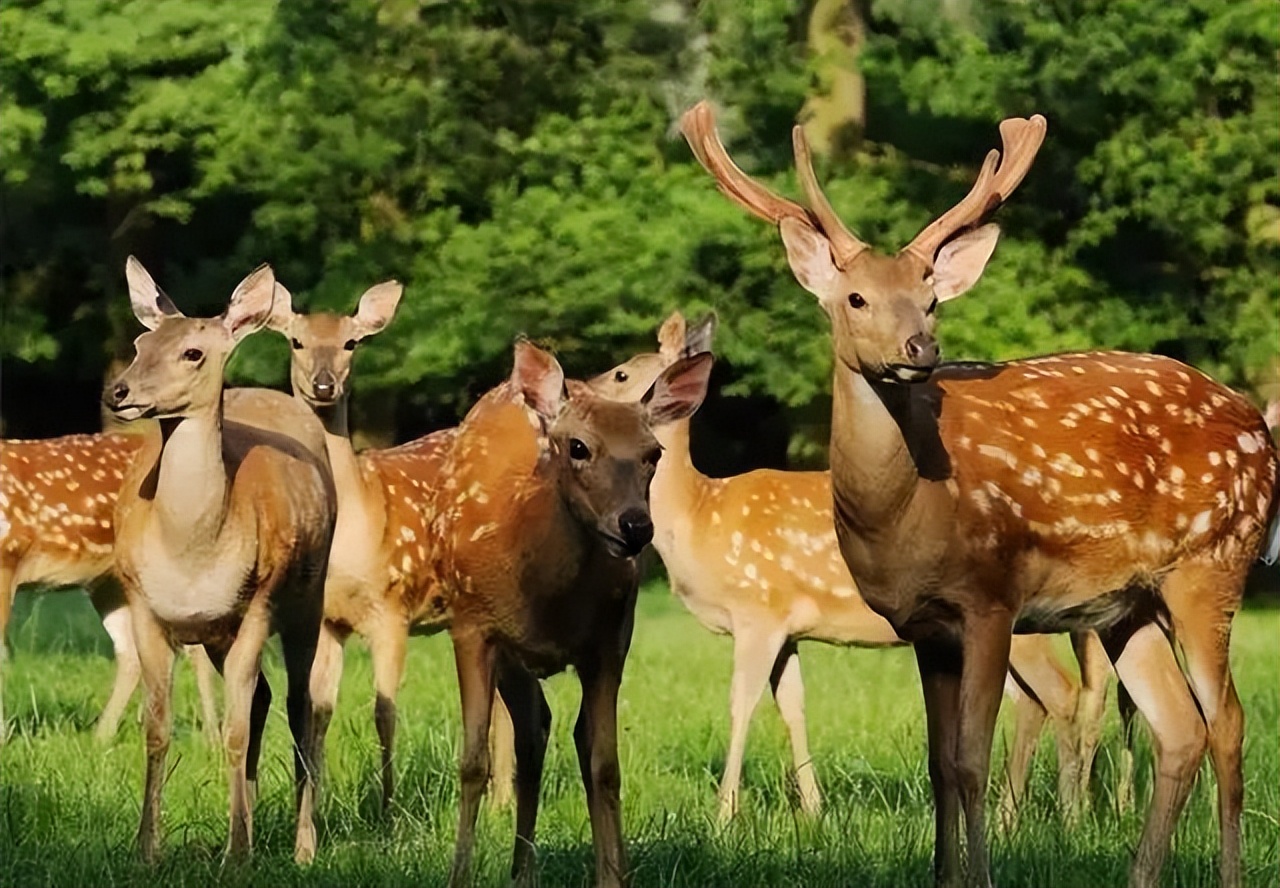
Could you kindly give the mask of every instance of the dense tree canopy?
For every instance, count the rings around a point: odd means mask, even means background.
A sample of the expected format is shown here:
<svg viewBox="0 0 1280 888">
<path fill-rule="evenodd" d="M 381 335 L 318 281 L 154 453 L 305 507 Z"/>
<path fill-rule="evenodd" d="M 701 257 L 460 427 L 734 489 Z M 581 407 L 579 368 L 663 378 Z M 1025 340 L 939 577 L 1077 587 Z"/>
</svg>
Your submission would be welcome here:
<svg viewBox="0 0 1280 888">
<path fill-rule="evenodd" d="M 864 239 L 894 250 L 965 191 L 1003 116 L 1041 112 L 1050 120 L 1049 138 L 1028 180 L 1000 217 L 1006 235 L 980 287 L 942 310 L 941 333 L 950 358 L 1004 358 L 1071 347 L 1104 346 L 1172 353 L 1249 392 L 1274 383 L 1280 334 L 1280 32 L 1269 0 L 1064 0 L 1056 2 L 697 0 L 520 0 L 341 0 L 320 4 L 194 4 L 178 0 L 14 0 L 0 9 L 0 186 L 3 190 L 3 420 L 10 435 L 93 428 L 96 391 L 111 360 L 128 355 L 135 330 L 123 292 L 123 257 L 136 252 L 186 311 L 214 311 L 248 269 L 267 259 L 303 306 L 349 309 L 366 286 L 391 276 L 405 280 L 408 292 L 396 324 L 361 350 L 357 366 L 360 416 L 386 439 L 449 423 L 507 368 L 511 338 L 521 331 L 554 345 L 570 372 L 592 373 L 651 343 L 654 326 L 671 307 L 718 310 L 724 398 L 706 421 L 757 443 L 740 461 L 820 460 L 829 360 L 824 319 L 788 274 L 776 233 L 727 203 L 692 160 L 673 124 L 681 111 L 705 95 L 717 102 L 726 139 L 742 166 L 794 195 L 788 128 L 799 118 L 813 129 L 831 199 Z M 236 382 L 284 383 L 285 345 L 264 334 L 248 341 L 231 369 Z"/>
</svg>

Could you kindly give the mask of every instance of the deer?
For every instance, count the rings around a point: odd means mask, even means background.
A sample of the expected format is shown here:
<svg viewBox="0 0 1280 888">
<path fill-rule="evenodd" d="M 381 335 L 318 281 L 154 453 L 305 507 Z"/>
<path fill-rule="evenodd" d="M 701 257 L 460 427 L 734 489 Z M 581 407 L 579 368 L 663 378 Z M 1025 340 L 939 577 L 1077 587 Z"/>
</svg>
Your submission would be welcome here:
<svg viewBox="0 0 1280 888">
<path fill-rule="evenodd" d="M 382 809 L 389 813 L 394 795 L 393 751 L 397 717 L 396 698 L 404 671 L 409 634 L 431 634 L 447 629 L 447 614 L 430 568 L 430 493 L 441 481 L 441 469 L 457 429 L 442 429 L 397 447 L 356 452 L 351 440 L 348 420 L 351 364 L 362 342 L 391 324 L 404 287 L 395 280 L 377 284 L 361 295 L 354 315 L 346 316 L 331 312 L 295 313 L 292 294 L 277 280 L 269 328 L 287 338 L 290 346 L 290 382 L 295 398 L 321 421 L 337 496 L 337 518 L 325 585 L 325 611 L 311 681 L 314 742 L 318 768 L 322 770 L 325 737 L 336 703 L 343 667 L 345 643 L 353 632 L 366 640 L 372 655 L 375 690 L 374 719 L 381 749 Z M 510 721 L 505 709 L 495 703 L 493 740 L 495 805 L 510 802 L 514 768 Z"/>
<path fill-rule="evenodd" d="M 820 812 L 821 796 L 807 738 L 804 689 L 798 645 L 802 640 L 869 648 L 905 645 L 886 620 L 867 606 L 836 547 L 830 472 L 758 470 L 727 478 L 709 478 L 695 467 L 691 453 L 690 416 L 653 429 L 664 450 L 651 486 L 651 512 L 655 530 L 653 545 L 666 565 L 672 591 L 707 630 L 734 637 L 733 672 L 730 696 L 730 743 L 719 793 L 719 821 L 726 822 L 737 814 L 741 770 L 750 719 L 767 682 L 789 735 L 800 809 L 811 816 Z M 1017 711 L 1001 811 L 1012 827 L 1025 792 L 1030 762 L 1046 719 L 1053 723 L 1059 758 L 1058 799 L 1065 813 L 1074 816 L 1087 796 L 1089 769 L 1103 714 L 1100 700 L 1110 668 L 1104 654 L 1091 647 L 1081 653 L 1082 682 L 1061 665 L 1046 635 L 1015 637 L 1006 689 Z M 658 374 L 682 358 L 710 351 L 717 320 L 713 313 L 691 327 L 677 310 L 660 326 L 658 352 L 639 354 L 588 382 L 599 393 L 618 400 L 636 400 L 647 391 Z"/>
<path fill-rule="evenodd" d="M 284 393 L 255 389 L 223 390 L 224 368 L 236 345 L 268 322 L 275 293 L 271 267 L 261 265 L 236 287 L 222 316 L 210 319 L 185 317 L 135 258 L 127 259 L 126 274 L 133 313 L 147 331 L 135 339 L 135 359 L 104 392 L 104 404 L 119 421 L 158 420 L 124 479 L 115 513 L 116 567 L 128 602 L 147 695 L 145 718 L 146 773 L 137 844 L 145 861 L 155 860 L 159 841 L 160 807 L 171 728 L 171 668 L 175 643 L 202 644 L 225 679 L 224 741 L 229 783 L 228 859 L 243 859 L 252 852 L 253 806 L 262 733 L 271 702 L 271 691 L 261 671 L 262 648 L 270 634 L 279 634 L 287 678 L 287 711 L 294 744 L 296 814 L 295 861 L 306 864 L 315 857 L 314 766 L 310 736 L 309 682 L 323 611 L 323 584 L 336 515 L 335 496 L 321 425 L 310 412 Z"/>
<path fill-rule="evenodd" d="M 114 532 L 113 515 L 124 474 L 143 440 L 139 435 L 111 434 L 78 434 L 46 439 L 0 441 L 0 663 L 5 655 L 4 642 L 14 597 L 21 587 L 46 588 L 85 587 L 112 645 L 117 666 L 112 689 L 95 727 L 95 738 L 102 743 L 113 738 L 140 678 L 140 667 L 123 591 L 112 572 Z M 196 673 L 204 734 L 212 740 L 219 729 L 213 686 L 213 666 L 201 647 L 184 648 Z M 0 740 L 4 740 L 3 696 L 0 692 Z"/>
<path fill-rule="evenodd" d="M 972 289 L 994 251 L 1000 228 L 987 220 L 1026 176 L 1048 129 L 1044 117 L 1008 118 L 999 125 L 1003 150 L 990 150 L 969 193 L 895 254 L 883 254 L 856 237 L 836 214 L 817 181 L 803 130 L 793 129 L 795 164 L 805 206 L 778 195 L 734 165 L 719 137 L 711 107 L 703 101 L 682 116 L 681 129 L 695 156 L 729 200 L 779 229 L 791 273 L 827 313 L 832 328 L 833 396 L 830 454 L 835 528 L 841 553 L 866 602 L 914 647 L 924 695 L 935 818 L 934 874 L 937 885 L 990 885 L 984 814 L 993 731 L 1013 633 L 1096 630 L 1126 692 L 1151 727 L 1157 761 L 1153 795 L 1128 877 L 1133 888 L 1158 884 L 1171 836 L 1207 748 L 1218 787 L 1221 883 L 1240 886 L 1241 753 L 1244 718 L 1228 661 L 1231 622 L 1241 600 L 1245 576 L 1267 538 L 1277 539 L 1276 452 L 1258 410 L 1238 394 L 1172 357 L 1105 351 L 1050 355 L 998 363 L 942 363 L 935 333 L 938 306 Z M 968 866 L 961 860 L 961 813 Z M 1185 674 L 1175 656 L 1175 642 L 1186 660 Z"/>
<path fill-rule="evenodd" d="M 523 338 L 515 344 L 512 376 L 482 397 L 464 417 L 443 469 L 444 483 L 435 489 L 433 537 L 440 542 L 433 560 L 450 623 L 462 707 L 463 737 L 459 823 L 449 885 L 468 884 L 478 808 L 489 774 L 488 723 L 495 686 L 512 718 L 516 760 L 516 834 L 511 875 L 518 881 L 531 878 L 540 781 L 552 716 L 539 681 L 572 665 L 582 686 L 582 703 L 573 734 L 590 816 L 598 886 L 622 886 L 629 879 L 622 833 L 617 731 L 617 698 L 631 637 L 638 586 L 637 555 L 653 538 L 647 490 L 662 452 L 651 427 L 689 415 L 705 396 L 712 358 L 705 354 L 682 360 L 663 371 L 640 402 L 622 403 L 597 395 L 583 382 L 566 379 L 556 359 Z"/>
</svg>

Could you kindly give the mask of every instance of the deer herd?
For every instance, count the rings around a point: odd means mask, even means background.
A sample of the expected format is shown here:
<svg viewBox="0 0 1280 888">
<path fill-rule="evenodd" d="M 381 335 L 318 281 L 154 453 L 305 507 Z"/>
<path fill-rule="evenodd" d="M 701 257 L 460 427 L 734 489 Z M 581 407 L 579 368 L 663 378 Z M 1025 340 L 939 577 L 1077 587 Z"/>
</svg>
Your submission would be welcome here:
<svg viewBox="0 0 1280 888">
<path fill-rule="evenodd" d="M 697 159 L 729 200 L 778 228 L 791 271 L 831 320 L 834 373 L 829 472 L 756 471 L 728 479 L 704 476 L 690 458 L 690 419 L 708 392 L 715 317 L 690 324 L 676 311 L 658 330 L 658 347 L 586 381 L 567 379 L 554 357 L 523 338 L 515 343 L 511 376 L 478 400 L 459 425 L 389 449 L 355 451 L 348 424 L 351 360 L 361 342 L 391 324 L 403 290 L 394 280 L 371 287 L 350 316 L 294 313 L 290 294 L 265 265 L 242 280 L 220 318 L 186 318 L 135 258 L 125 268 L 133 312 L 144 327 L 132 364 L 105 388 L 105 408 L 144 431 L 2 443 L 0 462 L 0 639 L 19 585 L 85 585 L 116 650 L 117 678 L 97 734 L 111 737 L 140 676 L 143 684 L 146 767 L 138 844 L 145 859 L 158 854 L 175 651 L 184 646 L 198 674 L 205 729 L 217 730 L 210 665 L 224 677 L 223 739 L 230 787 L 229 856 L 250 852 L 259 751 L 272 695 L 260 666 L 267 637 L 280 635 L 295 756 L 297 862 L 315 857 L 313 814 L 348 636 L 360 634 L 372 653 L 384 807 L 392 801 L 396 702 L 410 633 L 448 632 L 455 653 L 462 712 L 461 797 L 451 885 L 468 884 L 478 808 L 487 784 L 516 801 L 513 878 L 531 880 L 541 777 L 552 717 L 539 680 L 572 666 L 583 689 L 574 735 L 590 817 L 598 885 L 628 882 L 620 800 L 617 698 L 634 625 L 641 550 L 651 543 L 665 564 L 673 593 L 706 629 L 733 636 L 729 747 L 718 799 L 721 819 L 735 816 L 748 723 L 767 683 L 788 731 L 801 811 L 817 813 L 822 799 L 808 744 L 798 642 L 914 649 L 924 695 L 938 885 L 990 885 L 985 809 L 996 715 L 1004 689 L 1018 711 L 999 811 L 1016 818 L 1038 734 L 1048 720 L 1057 738 L 1060 803 L 1068 819 L 1083 807 L 1110 673 L 1118 675 L 1126 738 L 1136 710 L 1151 728 L 1156 768 L 1145 826 L 1130 871 L 1131 886 L 1158 885 L 1173 830 L 1206 750 L 1217 778 L 1221 884 L 1240 886 L 1243 712 L 1229 670 L 1229 634 L 1252 562 L 1278 553 L 1277 453 L 1262 414 L 1242 396 L 1169 357 L 1108 352 L 1051 355 L 996 364 L 940 363 L 935 309 L 974 287 L 995 248 L 999 230 L 987 220 L 1027 174 L 1047 131 L 1044 118 L 1006 119 L 970 193 L 894 256 L 875 251 L 843 225 L 816 180 L 802 129 L 792 135 L 803 205 L 777 195 L 736 167 L 721 143 L 708 104 L 687 111 L 680 126 Z M 266 327 L 289 340 L 293 397 L 263 389 L 224 389 L 224 367 L 239 341 Z M 1080 677 L 1057 659 L 1050 634 L 1070 632 Z"/>
</svg>

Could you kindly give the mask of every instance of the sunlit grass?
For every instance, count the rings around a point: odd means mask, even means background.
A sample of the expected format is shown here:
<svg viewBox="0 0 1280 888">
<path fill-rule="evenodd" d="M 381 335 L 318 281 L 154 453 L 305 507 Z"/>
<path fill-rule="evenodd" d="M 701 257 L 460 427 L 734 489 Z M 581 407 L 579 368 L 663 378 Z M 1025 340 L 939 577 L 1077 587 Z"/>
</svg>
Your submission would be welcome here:
<svg viewBox="0 0 1280 888">
<path fill-rule="evenodd" d="M 111 684 L 109 645 L 82 595 L 20 596 L 4 693 L 11 736 L 0 752 L 0 885 L 341 885 L 442 884 L 447 874 L 456 819 L 459 716 L 451 649 L 446 637 L 413 640 L 400 705 L 397 806 L 389 822 L 379 815 L 370 661 L 358 640 L 350 645 L 339 708 L 330 732 L 319 857 L 309 870 L 292 865 L 292 791 L 281 665 L 273 652 L 267 667 L 278 701 L 268 727 L 255 825 L 256 857 L 244 870 L 220 869 L 226 829 L 225 784 L 218 753 L 201 741 L 191 669 L 180 661 L 171 778 L 166 788 L 164 854 L 155 869 L 138 864 L 133 847 L 142 782 L 142 746 L 137 717 L 129 717 L 114 744 L 97 745 L 89 730 Z M 922 885 L 931 883 L 932 813 L 924 756 L 923 710 L 911 652 L 802 647 L 812 748 L 826 805 L 816 822 L 797 817 L 791 809 L 785 731 L 766 696 L 749 740 L 742 814 L 728 829 L 715 827 L 715 789 L 726 748 L 730 642 L 705 633 L 660 587 L 643 594 L 620 710 L 625 825 L 636 885 L 752 886 Z M 1105 780 L 1118 744 L 1118 721 L 1110 709 L 1094 783 L 1094 811 L 1077 829 L 1066 830 L 1054 815 L 1053 745 L 1045 738 L 1035 767 L 1031 802 L 1014 834 L 993 833 L 994 876 L 1000 886 L 1121 885 L 1141 829 L 1140 814 L 1117 815 Z M 1280 865 L 1280 682 L 1280 612 L 1248 609 L 1236 621 L 1232 657 L 1247 715 L 1245 848 L 1246 885 L 1275 886 Z M 579 696 L 575 679 L 562 675 L 546 684 L 555 719 L 544 784 L 538 837 L 542 885 L 588 885 L 592 870 L 590 832 L 570 734 Z M 1166 885 L 1217 885 L 1214 784 L 1206 764 L 1178 829 Z M 503 884 L 514 834 L 511 812 L 483 810 L 476 861 L 477 885 Z M 1149 787 L 1150 754 L 1142 740 L 1139 794 Z"/>
</svg>

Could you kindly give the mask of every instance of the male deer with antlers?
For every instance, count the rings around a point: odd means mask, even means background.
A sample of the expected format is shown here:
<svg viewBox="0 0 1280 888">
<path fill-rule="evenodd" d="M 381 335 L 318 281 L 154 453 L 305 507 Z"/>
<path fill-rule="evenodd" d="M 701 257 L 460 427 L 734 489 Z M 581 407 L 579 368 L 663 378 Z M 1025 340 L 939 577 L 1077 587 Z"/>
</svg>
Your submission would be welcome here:
<svg viewBox="0 0 1280 888">
<path fill-rule="evenodd" d="M 990 885 L 983 813 L 992 737 L 1012 632 L 1097 629 L 1124 686 L 1153 729 L 1158 767 L 1148 817 L 1129 877 L 1134 887 L 1157 884 L 1172 832 L 1207 745 L 1218 783 L 1222 884 L 1240 885 L 1241 754 L 1243 715 L 1227 659 L 1232 617 L 1240 605 L 1245 577 L 1275 517 L 1277 456 L 1258 411 L 1242 397 L 1177 361 L 1159 356 L 1100 352 L 1059 355 L 992 365 L 940 365 L 934 313 L 938 303 L 961 295 L 976 283 L 997 242 L 998 228 L 983 223 L 1023 179 L 1046 133 L 1044 118 L 1008 119 L 999 126 L 1005 151 L 990 151 L 970 194 L 894 256 L 881 255 L 848 232 L 817 185 L 802 129 L 794 129 L 796 166 L 809 208 L 779 197 L 735 167 L 717 136 L 710 107 L 703 103 L 685 114 L 681 127 L 695 154 L 730 200 L 779 228 L 791 268 L 800 285 L 815 295 L 832 322 L 835 359 L 831 460 L 836 528 L 842 554 L 868 603 L 914 644 L 925 697 L 936 820 L 935 877 L 940 885 L 961 883 L 960 810 L 965 814 L 968 885 Z M 1170 630 L 1186 656 L 1186 677 L 1175 659 Z"/>
<path fill-rule="evenodd" d="M 114 532 L 113 516 L 123 478 L 143 439 L 139 435 L 97 434 L 0 442 L 0 665 L 5 657 L 4 641 L 15 594 L 24 585 L 50 588 L 84 586 L 114 647 L 116 671 L 111 693 L 97 721 L 95 736 L 102 742 L 114 736 L 139 679 L 140 667 L 129 614 L 122 590 L 112 573 Z M 212 665 L 201 647 L 186 647 L 197 677 L 204 732 L 215 736 L 219 725 L 213 697 Z M 4 740 L 3 696 L 0 692 L 0 741 Z"/>
<path fill-rule="evenodd" d="M 706 354 L 676 363 L 661 374 L 642 403 L 621 403 L 596 395 L 584 382 L 567 382 L 556 360 L 526 341 L 517 342 L 512 378 L 484 396 L 467 414 L 450 451 L 435 498 L 436 569 L 451 621 L 464 724 L 459 825 L 450 885 L 468 882 L 477 811 L 489 770 L 487 739 L 495 683 L 512 717 L 516 752 L 516 836 L 512 872 L 518 880 L 530 875 L 542 769 L 551 716 L 538 679 L 574 666 L 582 686 L 582 704 L 574 735 L 590 815 L 598 886 L 619 886 L 627 880 L 627 870 L 621 830 L 620 777 L 617 748 L 617 697 L 631 635 L 639 581 L 634 556 L 651 540 L 653 529 L 648 510 L 648 487 L 661 450 L 650 427 L 693 413 L 705 395 L 712 357 Z"/>
<path fill-rule="evenodd" d="M 316 850 L 312 813 L 314 790 L 308 683 L 323 609 L 323 583 L 335 517 L 335 500 L 322 429 L 312 413 L 284 394 L 251 388 L 222 393 L 223 369 L 236 343 L 268 322 L 275 282 L 270 267 L 260 267 L 237 286 L 223 317 L 207 320 L 184 317 L 132 256 L 126 268 L 134 314 L 149 331 L 136 338 L 136 358 L 103 396 L 107 407 L 120 419 L 156 418 L 159 422 L 126 477 L 116 514 L 116 565 L 127 594 L 147 692 L 146 727 L 147 769 L 138 843 L 145 859 L 153 859 L 158 843 L 160 799 L 170 732 L 170 682 L 174 642 L 202 643 L 224 676 L 226 701 L 224 735 L 230 786 L 229 855 L 244 856 L 251 850 L 253 797 L 261 738 L 272 695 L 260 668 L 262 648 L 271 633 L 280 633 L 288 681 L 287 710 L 294 741 L 297 806 L 296 860 L 310 862 Z"/>
<path fill-rule="evenodd" d="M 673 592 L 709 631 L 733 635 L 734 646 L 730 709 L 730 743 L 719 795 L 722 822 L 736 814 L 741 770 L 750 718 L 766 683 L 770 685 L 790 739 L 801 809 L 809 814 L 820 810 L 820 794 L 808 744 L 798 643 L 807 640 L 863 647 L 891 646 L 903 643 L 886 620 L 874 612 L 862 598 L 838 550 L 831 508 L 830 472 L 759 470 L 728 478 L 708 478 L 692 464 L 689 416 L 653 429 L 664 450 L 651 486 L 651 512 L 655 528 L 654 545 L 666 565 Z M 1058 746 L 1059 804 L 1070 815 L 1086 796 L 1092 749 L 1098 734 L 1101 706 L 1082 696 L 1076 678 L 1061 665 L 1047 636 L 1033 635 L 1014 639 L 1008 688 L 1018 710 L 1002 808 L 1010 822 L 1017 814 L 1037 740 L 1047 717 L 1052 721 Z M 597 392 L 618 400 L 636 400 L 660 372 L 683 357 L 710 351 L 715 325 L 714 314 L 689 329 L 678 311 L 661 326 L 658 354 L 641 354 L 589 381 Z M 1088 694 L 1105 691 L 1107 665 L 1102 655 L 1102 670 L 1084 669 Z"/>
<path fill-rule="evenodd" d="M 313 411 L 322 423 L 337 496 L 337 517 L 325 588 L 325 614 L 312 675 L 311 691 L 314 709 L 315 752 L 322 768 L 325 737 L 336 703 L 343 667 L 345 642 L 354 631 L 367 641 L 372 657 L 375 688 L 374 722 L 381 746 L 382 807 L 390 810 L 394 786 L 392 756 L 397 717 L 395 700 L 402 678 L 409 634 L 431 634 L 447 628 L 447 613 L 430 567 L 432 549 L 430 500 L 457 429 L 443 429 L 394 448 L 354 452 L 348 421 L 351 365 L 360 343 L 391 323 L 404 289 L 399 282 L 388 280 L 364 292 L 352 317 L 322 311 L 307 315 L 293 312 L 291 293 L 277 282 L 269 327 L 287 338 L 291 347 L 290 381 L 295 397 Z M 510 798 L 514 768 L 509 716 L 496 702 L 493 718 L 495 803 L 505 804 Z"/>
</svg>

